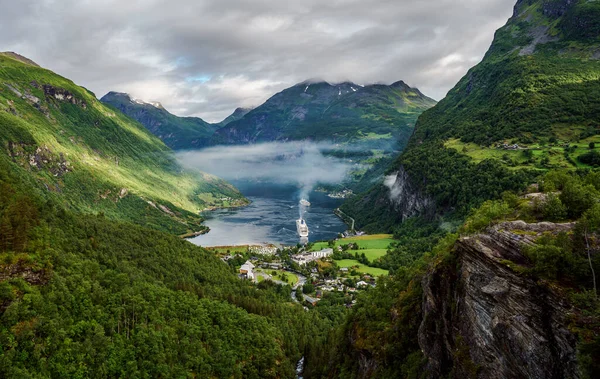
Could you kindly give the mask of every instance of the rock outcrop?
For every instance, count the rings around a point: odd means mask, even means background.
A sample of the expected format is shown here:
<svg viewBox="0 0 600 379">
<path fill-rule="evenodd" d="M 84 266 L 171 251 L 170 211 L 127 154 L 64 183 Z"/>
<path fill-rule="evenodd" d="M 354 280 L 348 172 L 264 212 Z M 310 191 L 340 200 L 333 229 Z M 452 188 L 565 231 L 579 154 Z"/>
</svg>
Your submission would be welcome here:
<svg viewBox="0 0 600 379">
<path fill-rule="evenodd" d="M 543 233 L 556 233 L 570 230 L 574 224 L 557 224 L 549 223 L 527 224 L 521 221 L 502 223 L 490 228 L 485 233 L 459 239 L 455 247 L 456 265 L 441 265 L 423 278 L 423 320 L 419 329 L 419 345 L 428 359 L 427 371 L 432 378 L 444 376 L 452 372 L 454 377 L 501 378 L 579 378 L 576 361 L 576 338 L 566 327 L 571 307 L 561 296 L 546 285 L 535 281 L 512 270 L 507 264 L 508 260 L 525 265 L 529 262 L 523 253 L 523 247 L 531 244 Z"/>
<path fill-rule="evenodd" d="M 58 88 L 50 85 L 43 85 L 44 94 L 45 94 L 47 98 L 52 98 L 61 102 L 67 102 L 79 106 L 84 109 L 86 109 L 87 105 L 85 101 L 76 97 L 74 94 L 67 90 L 62 88 Z"/>
<path fill-rule="evenodd" d="M 385 178 L 384 183 L 385 187 L 389 190 L 389 199 L 393 208 L 399 219 L 403 221 L 408 218 L 418 215 L 431 215 L 434 211 L 434 203 L 432 199 L 422 193 L 411 181 L 403 167 L 400 167 L 399 170 Z"/>
</svg>

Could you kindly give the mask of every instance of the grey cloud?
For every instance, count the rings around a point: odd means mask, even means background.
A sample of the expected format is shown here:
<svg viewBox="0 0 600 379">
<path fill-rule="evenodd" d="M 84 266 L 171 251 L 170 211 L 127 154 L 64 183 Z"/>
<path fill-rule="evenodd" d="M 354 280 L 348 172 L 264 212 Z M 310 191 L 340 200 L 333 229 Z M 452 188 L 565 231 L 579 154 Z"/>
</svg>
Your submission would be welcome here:
<svg viewBox="0 0 600 379">
<path fill-rule="evenodd" d="M 138 98 L 160 101 L 168 109 L 179 115 L 197 115 L 211 121 L 219 121 L 239 106 L 257 105 L 276 92 L 305 79 L 318 77 L 333 82 L 347 80 L 363 83 L 405 81 L 438 100 L 482 57 L 492 40 L 494 31 L 510 17 L 515 0 L 372 0 L 298 1 L 276 0 L 221 0 L 217 1 L 177 0 L 88 1 L 70 0 L 0 0 L 2 31 L 0 35 L 1 50 L 14 50 L 92 90 L 99 96 L 111 90 L 128 92 Z"/>
</svg>

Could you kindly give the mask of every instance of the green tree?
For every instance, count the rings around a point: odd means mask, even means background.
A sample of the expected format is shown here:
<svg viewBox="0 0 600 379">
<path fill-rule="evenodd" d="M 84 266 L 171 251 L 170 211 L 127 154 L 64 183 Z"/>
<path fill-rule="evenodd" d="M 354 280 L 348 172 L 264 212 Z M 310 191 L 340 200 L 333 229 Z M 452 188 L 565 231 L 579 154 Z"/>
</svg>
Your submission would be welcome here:
<svg viewBox="0 0 600 379">
<path fill-rule="evenodd" d="M 566 183 L 559 197 L 562 203 L 566 206 L 568 215 L 574 219 L 578 218 L 596 203 L 597 192 L 593 185 L 583 185 L 578 181 L 573 178 L 572 181 Z"/>
<path fill-rule="evenodd" d="M 302 288 L 302 292 L 306 294 L 309 294 L 314 292 L 315 290 L 314 285 L 310 283 L 305 283 Z"/>
<path fill-rule="evenodd" d="M 559 197 L 555 194 L 549 194 L 546 200 L 542 206 L 542 212 L 544 219 L 551 221 L 559 221 L 564 219 L 567 215 L 567 208 L 563 204 Z"/>
</svg>

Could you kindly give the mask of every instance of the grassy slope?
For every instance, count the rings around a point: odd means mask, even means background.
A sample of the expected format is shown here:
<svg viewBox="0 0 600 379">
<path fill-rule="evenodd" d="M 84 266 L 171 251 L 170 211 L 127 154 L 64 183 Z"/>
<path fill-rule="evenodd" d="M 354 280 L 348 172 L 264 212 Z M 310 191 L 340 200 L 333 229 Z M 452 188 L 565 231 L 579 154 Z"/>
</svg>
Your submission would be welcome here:
<svg viewBox="0 0 600 379">
<path fill-rule="evenodd" d="M 233 187 L 221 180 L 206 174 L 189 174 L 182 171 L 166 146 L 139 124 L 98 102 L 92 93 L 47 70 L 21 62 L 5 55 L 0 55 L 0 141 L 3 154 L 11 155 L 11 160 L 36 178 L 39 186 L 47 189 L 45 196 L 60 201 L 65 207 L 87 213 L 101 212 L 114 219 L 130 221 L 177 233 L 200 229 L 198 211 L 208 207 L 223 204 L 222 198 L 232 198 L 234 203 L 243 197 Z M 59 99 L 52 93 L 44 92 L 44 84 L 61 95 L 72 95 L 73 100 Z M 207 195 L 214 196 L 218 200 L 207 204 L 200 198 Z M 159 204 L 166 207 L 176 215 L 171 217 L 167 211 L 160 209 Z M 34 165 L 31 157 L 38 157 Z"/>
</svg>

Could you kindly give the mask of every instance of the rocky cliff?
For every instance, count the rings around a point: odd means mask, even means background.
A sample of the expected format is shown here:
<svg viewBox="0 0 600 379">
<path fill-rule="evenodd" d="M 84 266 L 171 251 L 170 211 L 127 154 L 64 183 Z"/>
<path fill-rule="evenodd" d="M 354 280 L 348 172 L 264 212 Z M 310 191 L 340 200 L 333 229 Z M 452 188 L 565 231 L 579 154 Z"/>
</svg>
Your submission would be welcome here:
<svg viewBox="0 0 600 379">
<path fill-rule="evenodd" d="M 403 167 L 400 167 L 399 170 L 388 176 L 384 180 L 384 185 L 389 191 L 388 195 L 394 212 L 400 220 L 404 220 L 410 217 L 421 214 L 429 214 L 433 212 L 434 206 L 433 200 L 419 191 L 417 187 L 414 185 Z"/>
<path fill-rule="evenodd" d="M 441 265 L 424 277 L 422 282 L 423 292 L 423 319 L 419 329 L 419 344 L 428 361 L 426 370 L 431 379 L 451 374 L 455 377 L 500 378 L 579 378 L 576 359 L 576 337 L 566 328 L 568 316 L 573 310 L 565 298 L 548 284 L 531 279 L 510 268 L 509 261 L 525 265 L 529 262 L 523 253 L 524 246 L 532 245 L 536 239 L 544 233 L 556 233 L 570 230 L 574 224 L 557 224 L 547 223 L 527 224 L 521 221 L 502 223 L 488 229 L 485 233 L 459 239 L 455 246 L 456 266 Z"/>
</svg>

